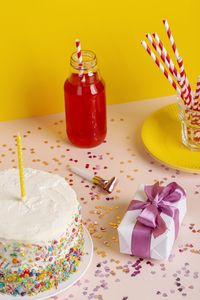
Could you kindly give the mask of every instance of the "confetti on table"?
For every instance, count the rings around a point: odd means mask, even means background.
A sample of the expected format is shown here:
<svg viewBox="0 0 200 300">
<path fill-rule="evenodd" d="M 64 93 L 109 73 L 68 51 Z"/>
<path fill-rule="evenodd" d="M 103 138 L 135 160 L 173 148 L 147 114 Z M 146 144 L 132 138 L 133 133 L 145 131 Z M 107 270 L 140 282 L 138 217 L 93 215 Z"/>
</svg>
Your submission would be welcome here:
<svg viewBox="0 0 200 300">
<path fill-rule="evenodd" d="M 0 169 L 17 167 L 15 142 L 16 136 L 16 128 L 20 131 L 23 138 L 24 159 L 29 167 L 40 169 L 62 175 L 77 192 L 82 208 L 83 221 L 91 234 L 94 244 L 94 257 L 91 267 L 81 280 L 65 292 L 49 299 L 56 300 L 91 299 L 98 300 L 114 299 L 119 300 L 133 300 L 133 296 L 151 300 L 160 299 L 183 299 L 198 300 L 200 296 L 200 274 L 199 270 L 200 258 L 200 247 L 199 243 L 200 223 L 199 215 L 200 205 L 199 196 L 200 190 L 199 177 L 195 174 L 188 174 L 167 167 L 162 163 L 155 161 L 143 148 L 139 136 L 139 129 L 144 119 L 152 111 L 168 103 L 165 98 L 158 101 L 146 100 L 144 109 L 144 103 L 140 102 L 108 107 L 108 126 L 109 130 L 107 141 L 98 147 L 89 149 L 79 149 L 69 144 L 66 139 L 64 115 L 60 114 L 23 120 L 18 120 L 0 124 L 1 133 L 0 154 Z M 179 236 L 168 262 L 160 262 L 147 260 L 119 253 L 117 228 L 139 184 L 143 182 L 151 183 L 158 181 L 168 184 L 172 179 L 185 187 L 188 194 L 188 209 L 189 213 L 185 219 Z M 81 165 L 84 169 L 108 179 L 115 173 L 119 181 L 111 196 L 99 191 L 96 186 L 89 183 L 67 170 L 66 165 Z"/>
</svg>

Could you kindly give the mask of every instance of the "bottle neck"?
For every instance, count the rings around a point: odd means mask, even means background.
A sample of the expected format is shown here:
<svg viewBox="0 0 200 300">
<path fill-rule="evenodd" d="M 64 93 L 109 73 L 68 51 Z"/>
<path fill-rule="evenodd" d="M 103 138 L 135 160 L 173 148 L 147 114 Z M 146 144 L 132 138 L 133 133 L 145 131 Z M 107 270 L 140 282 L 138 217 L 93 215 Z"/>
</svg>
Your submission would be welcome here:
<svg viewBox="0 0 200 300">
<path fill-rule="evenodd" d="M 78 59 L 77 54 L 75 51 L 72 55 L 70 60 L 70 64 L 72 68 L 72 72 L 75 73 L 83 74 L 87 74 L 92 76 L 92 73 L 96 73 L 98 71 L 97 66 L 97 61 L 95 53 L 89 50 L 82 50 L 82 61 L 81 65 Z"/>
</svg>

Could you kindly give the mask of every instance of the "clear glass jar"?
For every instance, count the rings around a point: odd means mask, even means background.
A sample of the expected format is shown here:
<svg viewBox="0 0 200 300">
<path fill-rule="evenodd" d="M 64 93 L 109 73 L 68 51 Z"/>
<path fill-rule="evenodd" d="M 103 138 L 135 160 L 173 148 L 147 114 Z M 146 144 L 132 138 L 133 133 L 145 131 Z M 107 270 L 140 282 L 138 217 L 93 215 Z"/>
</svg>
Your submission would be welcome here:
<svg viewBox="0 0 200 300">
<path fill-rule="evenodd" d="M 182 142 L 188 149 L 193 150 L 200 151 L 200 111 L 195 111 L 197 110 L 190 109 L 184 105 L 183 100 L 178 97 L 178 106 L 179 118 L 181 122 L 181 130 Z"/>
<path fill-rule="evenodd" d="M 106 136 L 107 127 L 106 126 L 106 105 L 105 86 L 104 82 L 100 76 L 97 65 L 97 61 L 95 53 L 89 50 L 82 50 L 82 55 L 83 61 L 82 65 L 83 75 L 80 74 L 80 68 L 76 51 L 72 54 L 70 62 L 71 68 L 71 73 L 69 77 L 65 82 L 64 87 L 66 122 L 66 129 L 68 137 L 71 143 L 79 147 L 85 147 L 87 148 L 96 146 L 102 143 Z"/>
</svg>

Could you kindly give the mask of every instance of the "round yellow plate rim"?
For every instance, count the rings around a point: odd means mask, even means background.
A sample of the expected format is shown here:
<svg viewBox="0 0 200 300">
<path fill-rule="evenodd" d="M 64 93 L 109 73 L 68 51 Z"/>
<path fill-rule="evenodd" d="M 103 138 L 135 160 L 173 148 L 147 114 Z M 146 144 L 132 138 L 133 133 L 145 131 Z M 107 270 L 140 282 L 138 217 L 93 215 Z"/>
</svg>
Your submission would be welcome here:
<svg viewBox="0 0 200 300">
<path fill-rule="evenodd" d="M 195 173 L 200 173 L 200 152 L 195 151 L 191 151 L 181 144 L 180 139 L 181 141 L 181 131 L 180 127 L 179 137 L 177 138 L 177 142 L 174 142 L 173 145 L 184 156 L 185 153 L 190 156 L 194 158 L 198 155 L 198 161 L 199 159 L 198 167 L 189 166 L 185 166 L 181 164 L 172 157 L 171 162 L 169 156 L 161 157 L 159 153 L 155 148 L 153 150 L 152 143 L 148 140 L 150 135 L 154 140 L 154 144 L 157 143 L 158 149 L 159 147 L 160 138 L 157 133 L 158 130 L 165 129 L 161 123 L 159 123 L 159 119 L 161 115 L 161 117 L 166 115 L 166 113 L 171 117 L 173 117 L 173 120 L 177 126 L 176 127 L 176 131 L 179 125 L 181 127 L 178 117 L 178 108 L 177 103 L 174 103 L 155 111 L 149 116 L 147 118 L 143 123 L 141 135 L 142 139 L 145 149 L 153 158 L 169 167 L 186 172 Z M 169 142 L 168 146 L 170 147 L 171 145 Z M 158 117 L 159 114 L 159 118 Z"/>
</svg>

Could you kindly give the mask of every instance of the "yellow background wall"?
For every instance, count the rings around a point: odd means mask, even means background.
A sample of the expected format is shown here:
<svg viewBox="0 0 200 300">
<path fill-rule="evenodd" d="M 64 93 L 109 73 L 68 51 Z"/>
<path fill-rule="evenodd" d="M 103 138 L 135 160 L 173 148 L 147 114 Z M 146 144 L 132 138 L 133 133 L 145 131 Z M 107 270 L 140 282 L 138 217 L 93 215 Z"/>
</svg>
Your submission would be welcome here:
<svg viewBox="0 0 200 300">
<path fill-rule="evenodd" d="M 0 20 L 0 121 L 5 120 L 57 112 L 64 111 L 63 98 L 63 84 L 68 72 L 70 54 L 75 50 L 74 43 L 76 36 L 81 39 L 83 48 L 92 50 L 96 52 L 102 74 L 107 84 L 107 95 L 108 103 L 117 103 L 174 94 L 172 89 L 140 45 L 140 41 L 144 38 L 146 32 L 157 31 L 162 38 L 167 42 L 166 35 L 162 22 L 162 18 L 167 18 L 170 24 L 180 52 L 183 56 L 188 75 L 194 85 L 197 76 L 200 72 L 200 40 L 199 36 L 200 0 L 194 0 L 138 1 L 132 0 L 89 0 L 85 1 L 73 0 L 11 0 L 9 1 L 1 1 Z"/>
</svg>

